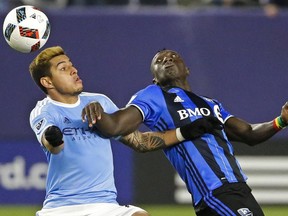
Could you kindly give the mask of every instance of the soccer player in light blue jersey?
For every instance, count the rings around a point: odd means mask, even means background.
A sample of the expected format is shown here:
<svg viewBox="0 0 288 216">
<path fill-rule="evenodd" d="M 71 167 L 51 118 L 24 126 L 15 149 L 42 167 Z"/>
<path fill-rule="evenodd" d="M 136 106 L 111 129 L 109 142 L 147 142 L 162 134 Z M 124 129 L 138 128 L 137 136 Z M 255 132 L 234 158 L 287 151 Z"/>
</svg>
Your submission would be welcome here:
<svg viewBox="0 0 288 216">
<path fill-rule="evenodd" d="M 117 106 L 106 96 L 102 94 L 82 92 L 83 86 L 77 70 L 61 47 L 57 46 L 44 49 L 30 64 L 29 70 L 34 81 L 47 96 L 36 104 L 30 115 L 30 124 L 47 157 L 48 165 L 45 200 L 42 209 L 35 214 L 39 216 L 149 216 L 146 211 L 138 207 L 130 205 L 121 206 L 116 202 L 117 192 L 115 186 L 113 172 L 113 159 L 110 140 L 101 135 L 96 127 L 89 127 L 87 122 L 83 122 L 81 118 L 82 109 L 88 104 L 94 101 L 98 101 L 106 113 L 112 113 L 118 110 Z M 151 132 L 141 133 L 137 131 L 118 138 L 123 143 L 140 152 L 152 151 L 175 144 L 179 141 L 174 130 L 163 132 Z M 193 131 L 195 136 L 204 130 L 212 131 L 221 125 L 217 119 L 208 119 L 194 124 L 190 124 L 184 127 L 185 130 Z"/>
<path fill-rule="evenodd" d="M 119 110 L 112 114 L 105 113 L 99 103 L 94 102 L 86 106 L 82 114 L 83 120 L 87 120 L 90 126 L 95 126 L 107 136 L 114 136 L 128 133 L 136 129 L 143 122 L 153 131 L 162 131 L 176 129 L 179 140 L 187 138 L 187 132 L 180 127 L 210 116 L 218 118 L 224 125 L 223 129 L 202 134 L 194 139 L 184 141 L 180 144 L 164 149 L 164 153 L 185 183 L 192 198 L 195 211 L 198 216 L 232 216 L 236 215 L 247 216 L 260 216 L 265 215 L 255 199 L 249 187 L 246 183 L 246 177 L 235 157 L 231 141 L 242 142 L 252 146 L 267 140 L 288 125 L 288 101 L 283 105 L 280 116 L 271 121 L 255 124 L 251 124 L 230 114 L 217 100 L 197 95 L 193 93 L 187 79 L 190 71 L 179 54 L 172 50 L 163 50 L 156 53 L 151 63 L 151 70 L 154 77 L 154 84 L 142 89 L 132 97 L 126 108 Z"/>
</svg>

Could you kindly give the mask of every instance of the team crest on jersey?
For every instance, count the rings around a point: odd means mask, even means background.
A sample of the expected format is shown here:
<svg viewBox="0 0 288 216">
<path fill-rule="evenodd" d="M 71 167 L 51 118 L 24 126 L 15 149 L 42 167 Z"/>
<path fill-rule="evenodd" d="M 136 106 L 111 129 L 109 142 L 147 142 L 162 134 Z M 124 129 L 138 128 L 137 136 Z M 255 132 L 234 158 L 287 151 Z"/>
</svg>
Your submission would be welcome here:
<svg viewBox="0 0 288 216">
<path fill-rule="evenodd" d="M 39 132 L 46 123 L 46 119 L 44 118 L 40 120 L 35 124 L 35 126 L 34 127 L 37 132 Z"/>
<path fill-rule="evenodd" d="M 253 216 L 253 213 L 247 208 L 240 208 L 242 209 L 238 209 L 237 212 L 242 216 Z"/>
</svg>

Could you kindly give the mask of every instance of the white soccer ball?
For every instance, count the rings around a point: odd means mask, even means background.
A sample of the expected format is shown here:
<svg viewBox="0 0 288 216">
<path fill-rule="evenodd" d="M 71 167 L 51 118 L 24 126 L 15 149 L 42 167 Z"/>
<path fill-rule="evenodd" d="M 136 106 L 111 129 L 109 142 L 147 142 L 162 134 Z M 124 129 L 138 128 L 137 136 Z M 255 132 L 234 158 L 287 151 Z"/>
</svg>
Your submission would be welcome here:
<svg viewBox="0 0 288 216">
<path fill-rule="evenodd" d="M 29 53 L 38 50 L 44 46 L 48 39 L 50 34 L 50 29 L 51 29 L 49 21 L 46 15 L 41 11 L 37 8 L 33 6 L 24 5 L 15 8 L 10 11 L 7 15 L 4 21 L 3 26 L 3 34 L 5 39 L 10 46 L 14 49 L 20 52 L 25 53 Z"/>
</svg>

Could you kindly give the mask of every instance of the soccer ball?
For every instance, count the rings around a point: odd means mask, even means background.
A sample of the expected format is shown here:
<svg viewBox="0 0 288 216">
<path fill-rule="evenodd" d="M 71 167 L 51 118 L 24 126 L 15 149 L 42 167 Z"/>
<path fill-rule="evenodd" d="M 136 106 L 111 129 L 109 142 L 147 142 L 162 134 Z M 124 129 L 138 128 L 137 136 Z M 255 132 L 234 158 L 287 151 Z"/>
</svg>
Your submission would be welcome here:
<svg viewBox="0 0 288 216">
<path fill-rule="evenodd" d="M 13 9 L 9 12 L 5 18 L 3 25 L 3 34 L 5 39 L 10 46 L 14 49 L 20 52 L 24 53 L 28 53 L 41 49 L 47 41 L 49 37 L 50 33 L 50 24 L 48 19 L 46 15 L 41 11 L 37 8 L 33 6 L 23 5 L 25 6 L 20 6 Z"/>
</svg>

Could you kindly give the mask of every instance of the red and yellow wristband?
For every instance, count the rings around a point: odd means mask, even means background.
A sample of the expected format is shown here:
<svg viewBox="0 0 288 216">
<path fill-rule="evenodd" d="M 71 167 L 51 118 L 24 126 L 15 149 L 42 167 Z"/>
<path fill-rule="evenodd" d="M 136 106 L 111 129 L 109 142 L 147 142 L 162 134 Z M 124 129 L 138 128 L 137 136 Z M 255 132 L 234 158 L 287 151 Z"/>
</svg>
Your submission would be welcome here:
<svg viewBox="0 0 288 216">
<path fill-rule="evenodd" d="M 273 122 L 273 126 L 276 131 L 278 131 L 284 129 L 288 124 L 286 124 L 283 120 L 281 116 L 277 117 L 276 117 Z"/>
</svg>

